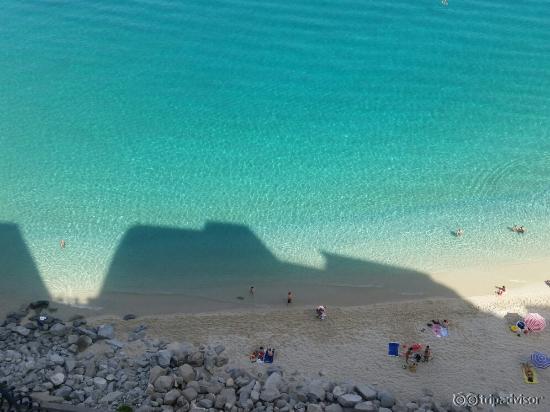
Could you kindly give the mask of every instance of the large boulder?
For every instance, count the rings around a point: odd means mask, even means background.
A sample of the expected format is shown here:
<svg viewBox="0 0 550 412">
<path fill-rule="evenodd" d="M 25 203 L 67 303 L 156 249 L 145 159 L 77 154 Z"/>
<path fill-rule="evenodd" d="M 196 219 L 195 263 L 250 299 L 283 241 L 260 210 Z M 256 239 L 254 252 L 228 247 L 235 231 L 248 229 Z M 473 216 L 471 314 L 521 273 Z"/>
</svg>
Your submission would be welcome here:
<svg viewBox="0 0 550 412">
<path fill-rule="evenodd" d="M 307 396 L 309 401 L 312 402 L 317 402 L 324 401 L 325 399 L 325 391 L 323 387 L 323 382 L 318 380 L 315 380 L 310 383 L 308 387 Z M 276 374 L 274 374 L 270 376 L 274 376 Z"/>
<path fill-rule="evenodd" d="M 150 383 L 154 383 L 157 379 L 157 378 L 161 376 L 166 375 L 167 371 L 163 368 L 157 365 L 150 369 L 149 374 L 148 382 Z"/>
<path fill-rule="evenodd" d="M 225 388 L 216 396 L 215 405 L 216 409 L 224 409 L 224 406 L 227 405 L 229 410 L 236 402 L 236 396 L 234 388 Z"/>
<path fill-rule="evenodd" d="M 354 411 L 359 412 L 373 412 L 377 411 L 377 408 L 375 404 L 371 401 L 366 401 L 358 403 L 354 406 Z"/>
<path fill-rule="evenodd" d="M 189 363 L 191 366 L 198 367 L 202 366 L 204 362 L 204 353 L 199 351 L 196 351 L 189 356 Z"/>
<path fill-rule="evenodd" d="M 260 396 L 260 400 L 261 400 L 265 402 L 272 402 L 277 399 L 281 396 L 281 393 L 276 389 L 265 389 L 261 391 Z"/>
<path fill-rule="evenodd" d="M 93 341 L 91 337 L 86 335 L 83 335 L 79 336 L 76 342 L 77 347 L 80 352 L 84 351 L 85 350 L 91 345 L 92 345 Z"/>
<path fill-rule="evenodd" d="M 167 392 L 164 397 L 164 403 L 167 405 L 172 405 L 176 404 L 177 400 L 181 395 L 180 391 L 176 389 L 172 389 Z"/>
<path fill-rule="evenodd" d="M 189 386 L 183 390 L 182 391 L 182 396 L 189 402 L 190 402 L 196 399 L 198 395 L 198 391 L 196 390 L 192 387 Z"/>
<path fill-rule="evenodd" d="M 364 400 L 373 400 L 377 399 L 377 392 L 374 388 L 369 385 L 365 385 L 361 384 L 360 385 L 356 385 L 355 389 L 358 394 L 361 395 Z"/>
<path fill-rule="evenodd" d="M 184 364 L 178 368 L 178 372 L 179 376 L 181 376 L 186 383 L 190 383 L 188 382 L 195 380 L 195 375 L 196 377 L 195 371 L 192 366 L 188 364 Z"/>
<path fill-rule="evenodd" d="M 29 335 L 31 331 L 27 328 L 22 326 L 16 326 L 13 330 L 20 335 L 25 337 Z"/>
<path fill-rule="evenodd" d="M 170 350 L 164 349 L 165 350 L 160 350 L 157 355 L 157 359 L 159 366 L 163 367 L 167 367 L 170 366 L 170 361 L 172 356 L 172 352 Z"/>
<path fill-rule="evenodd" d="M 107 386 L 107 381 L 106 379 L 102 377 L 96 376 L 93 380 L 94 386 L 100 390 L 102 390 L 106 388 Z"/>
<path fill-rule="evenodd" d="M 344 412 L 343 408 L 338 404 L 334 403 L 336 404 L 331 404 L 326 406 L 325 408 L 325 412 Z"/>
<path fill-rule="evenodd" d="M 114 337 L 114 329 L 112 325 L 103 325 L 99 326 L 97 333 L 97 335 L 99 339 L 113 339 Z"/>
<path fill-rule="evenodd" d="M 345 408 L 351 408 L 355 406 L 355 405 L 363 400 L 361 396 L 354 394 L 345 394 L 340 396 L 339 396 L 337 400 L 340 405 Z"/>
<path fill-rule="evenodd" d="M 167 345 L 166 349 L 171 351 L 173 358 L 178 362 L 185 362 L 188 356 L 196 350 L 192 344 L 185 342 L 173 342 Z"/>
<path fill-rule="evenodd" d="M 275 390 L 279 391 L 280 388 L 282 384 L 282 378 L 280 374 L 276 373 L 272 373 L 266 380 L 264 385 L 264 389 L 267 390 Z"/>
<path fill-rule="evenodd" d="M 154 383 L 154 387 L 158 392 L 165 393 L 172 389 L 174 385 L 175 380 L 173 376 L 169 375 L 170 376 L 162 376 L 158 377 Z"/>
<path fill-rule="evenodd" d="M 64 336 L 66 333 L 67 329 L 65 325 L 61 323 L 57 323 L 52 326 L 51 326 L 49 330 L 52 335 L 57 336 Z"/>
<path fill-rule="evenodd" d="M 50 377 L 49 379 L 54 386 L 58 386 L 64 383 L 65 379 L 65 375 L 62 373 L 56 373 L 51 376 Z"/>
<path fill-rule="evenodd" d="M 380 401 L 380 406 L 387 408 L 391 408 L 395 403 L 395 398 L 390 392 L 384 391 L 380 391 L 378 394 L 378 398 Z"/>
</svg>

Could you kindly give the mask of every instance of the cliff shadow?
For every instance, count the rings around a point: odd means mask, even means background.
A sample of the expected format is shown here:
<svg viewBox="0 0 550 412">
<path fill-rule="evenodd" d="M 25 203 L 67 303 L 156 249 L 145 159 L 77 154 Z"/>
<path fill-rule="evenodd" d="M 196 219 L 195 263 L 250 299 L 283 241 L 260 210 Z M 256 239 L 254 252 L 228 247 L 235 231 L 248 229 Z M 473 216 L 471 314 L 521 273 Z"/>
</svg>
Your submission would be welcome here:
<svg viewBox="0 0 550 412">
<path fill-rule="evenodd" d="M 9 223 L 0 223 L 0 279 L 2 284 L 0 290 L 0 295 L 4 304 L 26 304 L 33 300 L 42 299 L 49 299 L 49 294 L 43 282 L 30 252 L 24 240 L 18 225 Z"/>
<path fill-rule="evenodd" d="M 383 301 L 433 297 L 459 297 L 452 290 L 432 280 L 430 276 L 420 271 L 323 252 L 325 263 L 324 268 L 314 268 L 279 260 L 248 226 L 208 221 L 203 228 L 199 230 L 139 225 L 130 228 L 123 237 L 114 254 L 99 296 L 93 304 L 123 310 L 123 299 L 133 300 L 132 311 L 151 309 L 134 303 L 139 302 L 156 306 L 158 312 L 215 310 L 250 305 L 271 305 L 285 303 L 288 290 L 292 290 L 297 304 L 361 305 Z M 257 292 L 253 295 L 249 295 L 249 289 L 253 284 Z"/>
</svg>

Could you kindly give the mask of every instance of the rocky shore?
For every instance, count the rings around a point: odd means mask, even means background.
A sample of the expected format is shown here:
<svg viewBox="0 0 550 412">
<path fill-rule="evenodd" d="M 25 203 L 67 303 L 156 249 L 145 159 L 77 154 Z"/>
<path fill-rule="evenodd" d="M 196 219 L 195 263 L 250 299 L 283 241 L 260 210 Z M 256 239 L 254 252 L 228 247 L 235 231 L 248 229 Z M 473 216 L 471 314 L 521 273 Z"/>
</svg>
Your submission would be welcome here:
<svg viewBox="0 0 550 412">
<path fill-rule="evenodd" d="M 288 376 L 278 365 L 264 366 L 255 374 L 240 368 L 228 366 L 229 359 L 224 356 L 224 345 L 197 347 L 187 342 L 165 342 L 147 337 L 147 328 L 143 326 L 136 327 L 123 341 L 118 339 L 112 324 L 90 326 L 85 319 L 77 315 L 64 321 L 53 316 L 47 301 L 38 301 L 21 310 L 9 314 L 0 326 L 0 381 L 38 402 L 55 402 L 105 410 L 121 410 L 180 412 L 213 412 L 220 409 L 229 412 L 253 411 L 258 412 L 365 412 L 369 411 L 388 412 L 434 412 L 463 410 L 449 404 L 438 404 L 427 389 L 417 399 L 404 401 L 385 390 L 362 382 L 334 382 L 322 374 L 308 379 L 293 375 Z M 145 349 L 137 354 L 127 348 L 137 343 Z"/>
</svg>

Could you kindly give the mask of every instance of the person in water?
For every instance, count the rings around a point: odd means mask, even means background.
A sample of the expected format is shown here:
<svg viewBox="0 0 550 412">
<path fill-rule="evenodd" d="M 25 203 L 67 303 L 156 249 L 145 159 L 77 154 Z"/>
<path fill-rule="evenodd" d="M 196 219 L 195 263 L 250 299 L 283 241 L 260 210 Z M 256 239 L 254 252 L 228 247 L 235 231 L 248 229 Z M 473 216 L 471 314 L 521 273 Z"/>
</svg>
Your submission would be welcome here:
<svg viewBox="0 0 550 412">
<path fill-rule="evenodd" d="M 293 296 L 291 291 L 289 291 L 287 295 L 287 304 L 291 304 L 292 302 Z"/>
<path fill-rule="evenodd" d="M 457 237 L 461 237 L 464 233 L 464 230 L 462 228 L 458 228 L 455 232 Z"/>
<path fill-rule="evenodd" d="M 255 291 L 255 290 L 254 286 L 251 286 L 249 290 L 249 294 L 252 296 L 254 295 Z"/>
<path fill-rule="evenodd" d="M 60 246 L 63 250 L 65 247 L 65 240 L 61 239 L 60 242 Z"/>
</svg>

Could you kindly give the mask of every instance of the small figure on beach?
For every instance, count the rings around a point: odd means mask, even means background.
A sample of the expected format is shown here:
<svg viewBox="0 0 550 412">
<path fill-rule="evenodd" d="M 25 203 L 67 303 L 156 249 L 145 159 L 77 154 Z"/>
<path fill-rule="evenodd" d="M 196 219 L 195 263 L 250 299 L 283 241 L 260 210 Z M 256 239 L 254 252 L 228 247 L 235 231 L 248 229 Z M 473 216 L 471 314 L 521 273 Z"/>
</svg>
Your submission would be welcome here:
<svg viewBox="0 0 550 412">
<path fill-rule="evenodd" d="M 255 290 L 254 286 L 250 286 L 249 293 L 251 296 L 254 296 Z"/>
<path fill-rule="evenodd" d="M 522 225 L 521 226 L 517 225 L 514 225 L 511 230 L 517 233 L 526 233 L 527 229 Z"/>
<path fill-rule="evenodd" d="M 65 247 L 65 240 L 61 239 L 60 242 L 60 246 L 63 250 Z"/>
<path fill-rule="evenodd" d="M 495 293 L 498 295 L 496 296 L 501 296 L 506 292 L 506 288 L 503 284 L 503 286 L 496 286 L 494 287 L 498 290 Z"/>
<path fill-rule="evenodd" d="M 528 363 L 522 363 L 522 369 L 526 379 L 528 383 L 534 383 L 534 373 L 532 369 Z"/>
<path fill-rule="evenodd" d="M 464 230 L 462 228 L 458 228 L 455 232 L 456 237 L 460 237 L 464 234 Z"/>
<path fill-rule="evenodd" d="M 428 362 L 431 357 L 431 350 L 429 346 L 430 345 L 427 345 L 424 351 L 424 356 L 423 360 L 424 362 Z"/>
<path fill-rule="evenodd" d="M 316 308 L 316 312 L 317 316 L 320 320 L 324 320 L 325 319 L 327 315 L 326 310 L 326 306 L 321 305 Z"/>
<path fill-rule="evenodd" d="M 405 363 L 407 364 L 409 363 L 409 359 L 413 353 L 413 348 L 411 347 L 409 347 L 405 354 Z"/>
<path fill-rule="evenodd" d="M 287 295 L 287 304 L 291 304 L 292 303 L 293 295 L 291 291 L 289 291 Z"/>
</svg>

